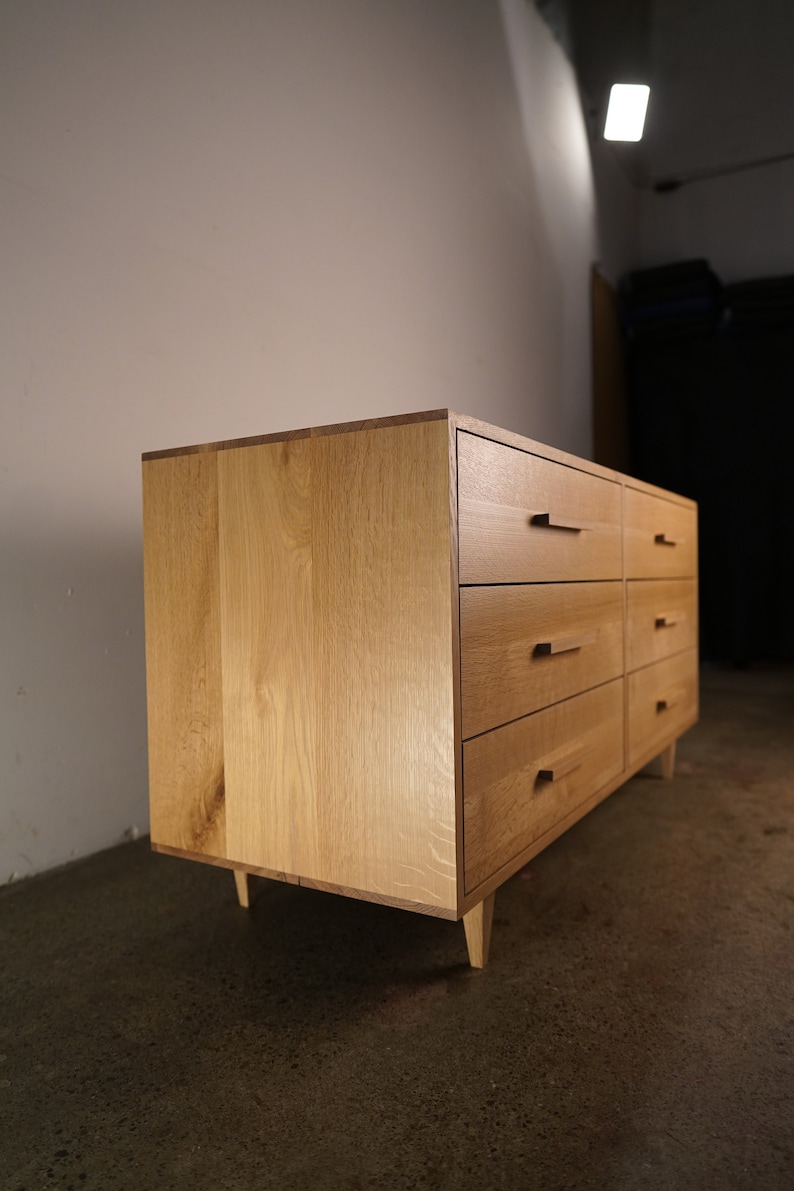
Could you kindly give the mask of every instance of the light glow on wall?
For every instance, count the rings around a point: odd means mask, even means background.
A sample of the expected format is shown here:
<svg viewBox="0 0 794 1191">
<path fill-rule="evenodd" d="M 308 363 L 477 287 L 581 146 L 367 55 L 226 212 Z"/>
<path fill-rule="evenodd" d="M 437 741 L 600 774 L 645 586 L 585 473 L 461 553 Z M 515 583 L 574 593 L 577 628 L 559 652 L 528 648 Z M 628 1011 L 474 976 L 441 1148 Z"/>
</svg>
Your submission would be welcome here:
<svg viewBox="0 0 794 1191">
<path fill-rule="evenodd" d="M 642 137 L 650 90 L 649 86 L 637 84 L 614 84 L 611 89 L 604 133 L 604 139 L 616 141 L 639 141 Z"/>
</svg>

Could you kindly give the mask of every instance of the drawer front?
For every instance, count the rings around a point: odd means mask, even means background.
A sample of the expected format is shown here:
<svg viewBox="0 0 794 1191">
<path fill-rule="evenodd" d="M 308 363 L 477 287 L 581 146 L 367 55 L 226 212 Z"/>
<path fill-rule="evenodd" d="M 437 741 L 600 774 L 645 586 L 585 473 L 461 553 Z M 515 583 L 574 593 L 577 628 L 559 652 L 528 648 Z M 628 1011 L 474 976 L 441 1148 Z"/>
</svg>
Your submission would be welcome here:
<svg viewBox="0 0 794 1191">
<path fill-rule="evenodd" d="M 537 840 L 623 769 L 623 679 L 619 679 L 464 743 L 464 856 L 466 889 L 470 892 Z"/>
<path fill-rule="evenodd" d="M 620 582 L 494 586 L 461 588 L 460 599 L 462 720 L 464 740 L 612 679 L 623 673 L 623 594 Z"/>
<path fill-rule="evenodd" d="M 625 491 L 625 542 L 627 578 L 691 577 L 697 575 L 697 513 L 695 508 L 683 506 L 654 495 L 627 487 Z"/>
<path fill-rule="evenodd" d="M 628 670 L 635 670 L 672 655 L 697 646 L 697 587 L 694 579 L 678 580 L 632 580 L 627 585 Z"/>
<path fill-rule="evenodd" d="M 462 584 L 614 579 L 622 577 L 620 484 L 460 431 L 458 440 L 459 577 Z"/>
<path fill-rule="evenodd" d="M 652 750 L 659 752 L 696 719 L 698 712 L 698 668 L 697 651 L 691 650 L 632 673 L 628 679 L 628 736 L 629 766 L 636 764 L 644 756 L 655 755 Z"/>
</svg>

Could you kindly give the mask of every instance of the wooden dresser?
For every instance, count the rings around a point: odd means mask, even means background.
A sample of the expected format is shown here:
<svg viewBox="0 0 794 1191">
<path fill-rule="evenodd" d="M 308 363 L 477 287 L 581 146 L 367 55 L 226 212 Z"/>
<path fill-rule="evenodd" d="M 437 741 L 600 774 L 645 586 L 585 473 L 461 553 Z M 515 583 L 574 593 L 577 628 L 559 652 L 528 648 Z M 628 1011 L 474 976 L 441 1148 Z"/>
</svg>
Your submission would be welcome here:
<svg viewBox="0 0 794 1191">
<path fill-rule="evenodd" d="M 693 502 L 449 410 L 147 453 L 143 463 L 146 634 L 152 846 L 157 850 L 232 868 L 241 902 L 248 905 L 248 875 L 254 874 L 464 921 L 471 963 L 486 963 L 495 889 L 538 852 L 656 755 L 670 777 L 676 740 L 698 717 L 696 507 Z"/>
</svg>

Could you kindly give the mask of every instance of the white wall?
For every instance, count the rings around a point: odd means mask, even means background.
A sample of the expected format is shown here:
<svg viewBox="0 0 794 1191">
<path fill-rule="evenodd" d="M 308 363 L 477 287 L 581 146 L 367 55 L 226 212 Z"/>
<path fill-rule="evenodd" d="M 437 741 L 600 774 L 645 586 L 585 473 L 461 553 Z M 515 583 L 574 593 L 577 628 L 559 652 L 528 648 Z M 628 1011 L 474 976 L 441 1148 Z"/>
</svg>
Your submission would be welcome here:
<svg viewBox="0 0 794 1191">
<path fill-rule="evenodd" d="M 132 826 L 146 830 L 145 710 L 140 542 L 139 456 L 145 449 L 447 405 L 583 454 L 590 449 L 588 270 L 597 250 L 592 182 L 571 71 L 536 13 L 519 0 L 177 0 L 35 0 L 0 0 L 0 239 L 2 290 L 0 404 L 0 635 L 0 881 L 113 844 Z"/>
<path fill-rule="evenodd" d="M 711 180 L 694 182 L 668 194 L 643 193 L 640 201 L 639 256 L 634 267 L 649 267 L 704 256 L 724 283 L 794 273 L 794 162 L 787 162 Z"/>
</svg>

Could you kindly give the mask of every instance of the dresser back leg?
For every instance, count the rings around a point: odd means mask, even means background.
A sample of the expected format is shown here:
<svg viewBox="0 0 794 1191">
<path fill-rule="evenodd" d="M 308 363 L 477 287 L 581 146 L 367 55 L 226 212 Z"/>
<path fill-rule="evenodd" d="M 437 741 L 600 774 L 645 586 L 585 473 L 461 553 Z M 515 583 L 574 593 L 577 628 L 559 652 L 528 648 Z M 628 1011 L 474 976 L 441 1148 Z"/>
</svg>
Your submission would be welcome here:
<svg viewBox="0 0 794 1191">
<path fill-rule="evenodd" d="M 673 741 L 660 755 L 662 777 L 665 779 L 672 779 L 674 775 L 676 748 L 677 741 Z"/>
<path fill-rule="evenodd" d="M 470 963 L 473 968 L 484 968 L 487 963 L 489 951 L 495 897 L 495 893 L 491 893 L 481 902 L 463 916 L 463 921 Z"/>
<path fill-rule="evenodd" d="M 249 896 L 249 880 L 248 873 L 237 870 L 233 870 L 237 893 L 240 906 L 247 909 L 250 905 Z"/>
</svg>

